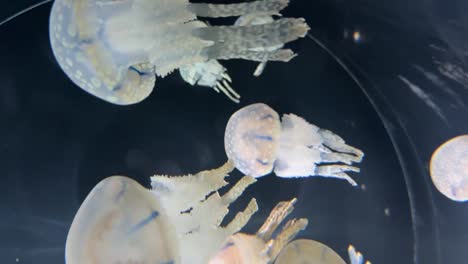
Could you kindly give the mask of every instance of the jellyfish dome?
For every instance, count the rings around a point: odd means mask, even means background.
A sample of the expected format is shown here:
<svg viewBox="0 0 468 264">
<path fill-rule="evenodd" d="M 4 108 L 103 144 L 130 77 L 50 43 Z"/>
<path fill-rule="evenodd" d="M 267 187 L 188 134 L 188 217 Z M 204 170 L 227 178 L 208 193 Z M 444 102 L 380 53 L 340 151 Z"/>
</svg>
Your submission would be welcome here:
<svg viewBox="0 0 468 264">
<path fill-rule="evenodd" d="M 357 183 L 345 172 L 349 171 L 359 172 L 358 168 L 350 165 L 355 162 L 360 163 L 364 155 L 362 151 L 346 144 L 342 138 L 328 130 L 322 129 L 293 114 L 284 114 L 281 121 L 278 115 L 270 106 L 260 103 L 244 107 L 233 114 L 228 121 L 225 132 L 225 150 L 228 157 L 242 173 L 256 177 L 263 176 L 273 171 L 277 176 L 286 178 L 297 177 L 318 176 L 340 178 L 346 180 L 353 185 Z M 347 165 L 336 164 L 341 162 Z"/>
<path fill-rule="evenodd" d="M 244 3 L 224 4 L 191 3 L 187 0 L 138 0 L 116 1 L 68 0 L 56 0 L 53 5 L 50 17 L 49 32 L 52 49 L 59 65 L 73 82 L 86 91 L 108 102 L 123 105 L 138 103 L 151 93 L 155 82 L 155 74 L 162 77 L 185 65 L 193 65 L 219 59 L 242 59 L 262 62 L 269 61 L 288 61 L 296 55 L 289 49 L 267 49 L 304 37 L 309 28 L 302 18 L 281 18 L 262 24 L 219 26 L 210 26 L 197 20 L 198 17 L 233 17 L 248 14 L 276 15 L 289 4 L 289 0 L 260 0 Z M 225 77 L 207 78 L 200 82 L 214 87 Z M 209 74 L 211 68 L 202 65 L 195 67 L 195 73 L 199 68 L 202 74 Z M 215 65 L 215 72 L 222 76 L 225 70 L 221 65 Z"/>
<path fill-rule="evenodd" d="M 178 255 L 175 238 L 175 231 L 169 223 L 168 219 L 161 205 L 151 194 L 135 181 L 126 177 L 114 176 L 103 180 L 91 191 L 77 213 L 69 231 L 66 243 L 66 264 L 78 264 L 87 263 L 91 264 L 106 263 L 171 263 Z"/>
</svg>

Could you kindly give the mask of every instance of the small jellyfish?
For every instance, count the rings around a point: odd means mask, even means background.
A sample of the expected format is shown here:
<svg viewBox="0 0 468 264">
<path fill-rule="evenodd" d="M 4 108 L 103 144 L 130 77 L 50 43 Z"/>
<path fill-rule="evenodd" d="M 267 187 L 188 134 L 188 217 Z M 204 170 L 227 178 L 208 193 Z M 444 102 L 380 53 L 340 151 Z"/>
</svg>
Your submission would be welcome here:
<svg viewBox="0 0 468 264">
<path fill-rule="evenodd" d="M 430 172 L 431 178 L 437 190 L 447 197 L 452 200 L 460 202 L 468 201 L 468 135 L 463 135 L 451 139 L 439 146 L 432 156 L 430 163 Z"/>
<path fill-rule="evenodd" d="M 255 177 L 263 176 L 274 171 L 277 176 L 286 178 L 316 176 L 330 177 L 344 179 L 354 186 L 358 184 L 345 172 L 359 172 L 359 168 L 350 165 L 355 162 L 360 163 L 364 155 L 362 151 L 346 144 L 342 138 L 328 130 L 320 128 L 293 114 L 284 114 L 281 121 L 277 112 L 265 104 L 258 103 L 244 107 L 233 114 L 230 118 L 226 127 L 224 140 L 226 153 L 228 157 L 242 173 Z M 343 163 L 348 165 L 337 164 Z"/>
<path fill-rule="evenodd" d="M 308 239 L 299 239 L 293 241 L 286 246 L 281 252 L 276 261 L 275 264 L 287 264 L 285 263 L 294 264 L 344 264 L 346 263 L 334 250 L 327 246 L 317 241 L 312 240 Z"/>
<path fill-rule="evenodd" d="M 281 251 L 300 231 L 305 229 L 309 221 L 305 218 L 297 219 L 292 219 L 287 222 L 279 233 L 274 238 L 273 235 L 283 221 L 293 210 L 293 206 L 297 199 L 295 198 L 289 201 L 284 201 L 277 204 L 264 223 L 256 233 L 252 235 L 241 233 L 234 234 L 227 240 L 216 255 L 210 260 L 209 264 L 245 264 L 249 263 L 262 264 L 274 263 L 273 262 Z"/>
<path fill-rule="evenodd" d="M 176 176 L 155 176 L 151 178 L 152 190 L 146 189 L 136 182 L 126 177 L 118 176 L 110 177 L 100 182 L 89 194 L 78 211 L 70 228 L 66 244 L 66 264 L 99 263 L 113 264 L 124 263 L 206 263 L 218 251 L 221 243 L 245 226 L 258 207 L 255 199 L 251 199 L 244 211 L 240 212 L 225 226 L 220 226 L 228 211 L 229 205 L 237 199 L 249 185 L 255 182 L 254 178 L 246 175 L 223 195 L 219 195 L 217 190 L 228 184 L 224 179 L 234 168 L 230 161 L 219 168 L 200 172 L 194 175 Z"/>
<path fill-rule="evenodd" d="M 264 24 L 239 26 L 235 25 L 225 26 L 210 26 L 197 20 L 198 17 L 214 18 L 221 17 L 236 17 L 248 14 L 259 14 L 271 16 L 280 16 L 279 12 L 289 4 L 289 0 L 260 0 L 242 3 L 226 4 L 191 3 L 187 0 L 105 0 L 101 1 L 89 0 L 55 0 L 50 14 L 49 33 L 53 53 L 60 67 L 75 84 L 91 94 L 108 102 L 121 105 L 136 104 L 150 95 L 155 83 L 155 75 L 162 77 L 183 66 L 217 60 L 242 59 L 261 62 L 270 61 L 280 61 L 287 62 L 296 55 L 289 49 L 268 50 L 273 46 L 279 46 L 305 36 L 309 28 L 303 18 L 281 18 Z M 221 74 L 214 84 L 221 83 L 227 78 Z M 215 72 L 220 74 L 225 71 L 218 66 Z"/>
</svg>

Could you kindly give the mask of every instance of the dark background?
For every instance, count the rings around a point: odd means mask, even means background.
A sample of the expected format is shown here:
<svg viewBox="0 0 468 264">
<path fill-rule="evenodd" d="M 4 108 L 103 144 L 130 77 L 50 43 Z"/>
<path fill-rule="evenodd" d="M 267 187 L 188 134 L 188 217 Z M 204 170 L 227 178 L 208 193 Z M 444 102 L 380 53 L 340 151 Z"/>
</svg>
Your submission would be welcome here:
<svg viewBox="0 0 468 264">
<path fill-rule="evenodd" d="M 246 228 L 247 233 L 256 230 L 277 202 L 298 196 L 299 201 L 292 216 L 309 218 L 309 227 L 299 235 L 327 244 L 345 258 L 347 245 L 351 243 L 374 263 L 464 263 L 468 257 L 467 205 L 450 201 L 437 192 L 430 180 L 427 167 L 432 152 L 442 143 L 454 136 L 467 133 L 468 80 L 447 78 L 438 70 L 436 61 L 448 62 L 466 70 L 468 34 L 466 16 L 468 5 L 460 1 L 369 1 L 324 1 L 292 0 L 284 16 L 305 17 L 311 27 L 311 34 L 322 42 L 348 67 L 349 72 L 311 38 L 302 39 L 291 45 L 300 55 L 288 63 L 269 63 L 263 75 L 257 79 L 251 75 L 257 64 L 244 61 L 224 61 L 234 82 L 233 87 L 243 96 L 240 106 L 206 87 L 193 87 L 183 82 L 177 72 L 163 79 L 158 78 L 152 95 L 139 104 L 125 107 L 112 105 L 87 94 L 68 79 L 55 62 L 48 42 L 48 16 L 51 4 L 47 4 L 0 26 L 0 164 L 3 176 L 0 186 L 0 263 L 63 263 L 67 231 L 80 204 L 96 183 L 110 175 L 126 175 L 149 187 L 149 176 L 156 174 L 184 174 L 217 167 L 226 160 L 223 144 L 224 128 L 230 115 L 243 106 L 256 102 L 265 102 L 280 113 L 294 113 L 321 127 L 329 129 L 340 135 L 351 145 L 361 148 L 366 154 L 359 174 L 351 175 L 361 186 L 354 189 L 344 181 L 316 178 L 285 180 L 271 175 L 261 178 L 232 208 L 232 212 L 243 208 L 251 197 L 257 197 L 260 209 Z M 3 1 L 0 10 L 0 21 L 37 1 Z M 429 95 L 441 110 L 441 114 L 428 107 L 398 76 L 411 81 Z M 357 43 L 349 36 L 357 29 L 363 37 Z M 229 180 L 234 181 L 241 177 L 237 171 Z M 424 75 L 420 69 L 433 73 Z"/>
</svg>

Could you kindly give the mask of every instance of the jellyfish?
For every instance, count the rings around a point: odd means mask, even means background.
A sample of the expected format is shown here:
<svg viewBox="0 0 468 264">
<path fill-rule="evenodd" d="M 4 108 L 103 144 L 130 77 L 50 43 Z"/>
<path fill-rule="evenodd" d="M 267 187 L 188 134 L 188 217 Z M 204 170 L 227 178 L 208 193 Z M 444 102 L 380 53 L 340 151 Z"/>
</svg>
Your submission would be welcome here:
<svg viewBox="0 0 468 264">
<path fill-rule="evenodd" d="M 358 185 L 346 172 L 359 172 L 359 168 L 350 165 L 361 162 L 364 155 L 362 151 L 346 144 L 342 138 L 328 130 L 320 128 L 293 114 L 284 114 L 280 122 L 279 114 L 266 104 L 256 103 L 240 109 L 231 116 L 226 127 L 224 139 L 225 149 L 228 159 L 233 161 L 235 167 L 243 173 L 255 177 L 261 177 L 274 171 L 277 176 L 286 178 L 316 176 L 329 177 L 347 180 L 353 186 Z"/>
<path fill-rule="evenodd" d="M 101 263 L 115 264 L 120 263 L 207 263 L 210 258 L 216 254 L 224 241 L 245 226 L 251 217 L 258 209 L 256 201 L 253 197 L 245 209 L 237 214 L 226 226 L 220 225 L 228 211 L 229 205 L 237 199 L 249 185 L 255 182 L 254 177 L 244 176 L 221 197 L 217 190 L 228 184 L 224 179 L 234 168 L 231 161 L 216 169 L 200 172 L 194 175 L 174 176 L 154 175 L 151 179 L 152 189 L 147 189 L 128 177 L 116 176 L 106 178 L 94 187 L 78 210 L 71 225 L 66 242 L 66 264 Z"/>
<path fill-rule="evenodd" d="M 468 135 L 460 135 L 462 136 L 455 137 L 442 144 L 433 154 L 430 161 L 430 173 L 432 181 L 438 191 L 448 198 L 454 201 L 463 202 L 468 201 Z"/>
<path fill-rule="evenodd" d="M 121 0 L 117 1 L 71 0 L 55 0 L 50 15 L 49 32 L 51 45 L 55 58 L 62 69 L 74 83 L 89 93 L 101 99 L 114 104 L 124 105 L 135 104 L 148 97 L 154 87 L 156 76 L 164 77 L 182 66 L 216 60 L 242 59 L 261 62 L 268 61 L 290 61 L 296 54 L 289 49 L 280 49 L 269 51 L 269 47 L 285 44 L 305 36 L 309 28 L 303 18 L 280 18 L 265 24 L 240 26 L 233 25 L 221 26 L 211 26 L 199 22 L 198 18 L 234 17 L 249 14 L 258 14 L 274 16 L 280 16 L 280 11 L 289 4 L 289 0 L 259 0 L 245 3 L 225 4 L 191 3 L 187 0 Z"/>
<path fill-rule="evenodd" d="M 265 264 L 272 263 L 281 251 L 300 231 L 305 229 L 309 221 L 305 218 L 297 219 L 292 219 L 287 222 L 275 237 L 272 236 L 286 217 L 294 210 L 293 204 L 298 200 L 295 198 L 289 201 L 283 201 L 277 204 L 259 230 L 254 234 L 237 233 L 231 236 L 224 244 L 219 252 L 210 260 L 209 264 L 222 264 L 237 263 L 241 264 L 245 263 Z"/>
</svg>

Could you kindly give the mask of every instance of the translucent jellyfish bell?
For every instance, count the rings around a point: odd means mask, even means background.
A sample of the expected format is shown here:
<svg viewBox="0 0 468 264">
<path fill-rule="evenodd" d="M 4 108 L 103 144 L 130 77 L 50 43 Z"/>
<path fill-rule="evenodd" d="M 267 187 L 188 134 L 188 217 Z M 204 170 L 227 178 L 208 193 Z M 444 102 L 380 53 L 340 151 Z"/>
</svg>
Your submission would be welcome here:
<svg viewBox="0 0 468 264">
<path fill-rule="evenodd" d="M 290 49 L 281 49 L 269 50 L 268 47 L 282 45 L 304 36 L 309 28 L 303 18 L 281 18 L 264 24 L 240 26 L 236 25 L 224 26 L 209 26 L 197 20 L 197 17 L 230 17 L 248 14 L 276 15 L 289 4 L 289 0 L 260 0 L 244 3 L 222 4 L 191 3 L 187 0 L 137 0 L 115 1 L 67 0 L 55 0 L 53 5 L 50 17 L 50 39 L 53 52 L 60 66 L 73 82 L 88 92 L 111 103 L 124 105 L 137 103 L 146 98 L 152 91 L 155 81 L 155 74 L 162 77 L 185 65 L 192 65 L 218 59 L 243 59 L 262 62 L 269 61 L 288 61 L 296 55 Z M 216 72 L 224 72 L 223 68 L 216 66 Z M 215 80 L 213 84 L 218 83 L 222 78 Z"/>
<path fill-rule="evenodd" d="M 453 138 L 440 145 L 432 155 L 429 168 L 432 181 L 439 192 L 454 201 L 463 202 L 468 201 L 468 135 L 462 135 Z"/>
<path fill-rule="evenodd" d="M 242 173 L 255 177 L 263 176 L 273 171 L 280 177 L 297 177 L 318 176 L 340 178 L 346 180 L 353 185 L 357 184 L 346 172 L 350 171 L 359 172 L 358 168 L 350 165 L 355 162 L 360 163 L 364 155 L 362 151 L 346 144 L 342 138 L 328 130 L 322 129 L 293 114 L 285 114 L 280 122 L 279 115 L 271 108 L 264 104 L 258 103 L 244 107 L 233 114 L 229 120 L 225 132 L 225 150 L 228 157 Z M 345 163 L 345 165 L 336 163 Z"/>
<path fill-rule="evenodd" d="M 78 211 L 70 228 L 66 243 L 66 264 L 130 263 L 171 263 L 178 255 L 175 237 L 175 231 L 169 223 L 162 207 L 150 192 L 134 181 L 126 177 L 114 176 L 101 181 L 89 194 Z"/>
</svg>

